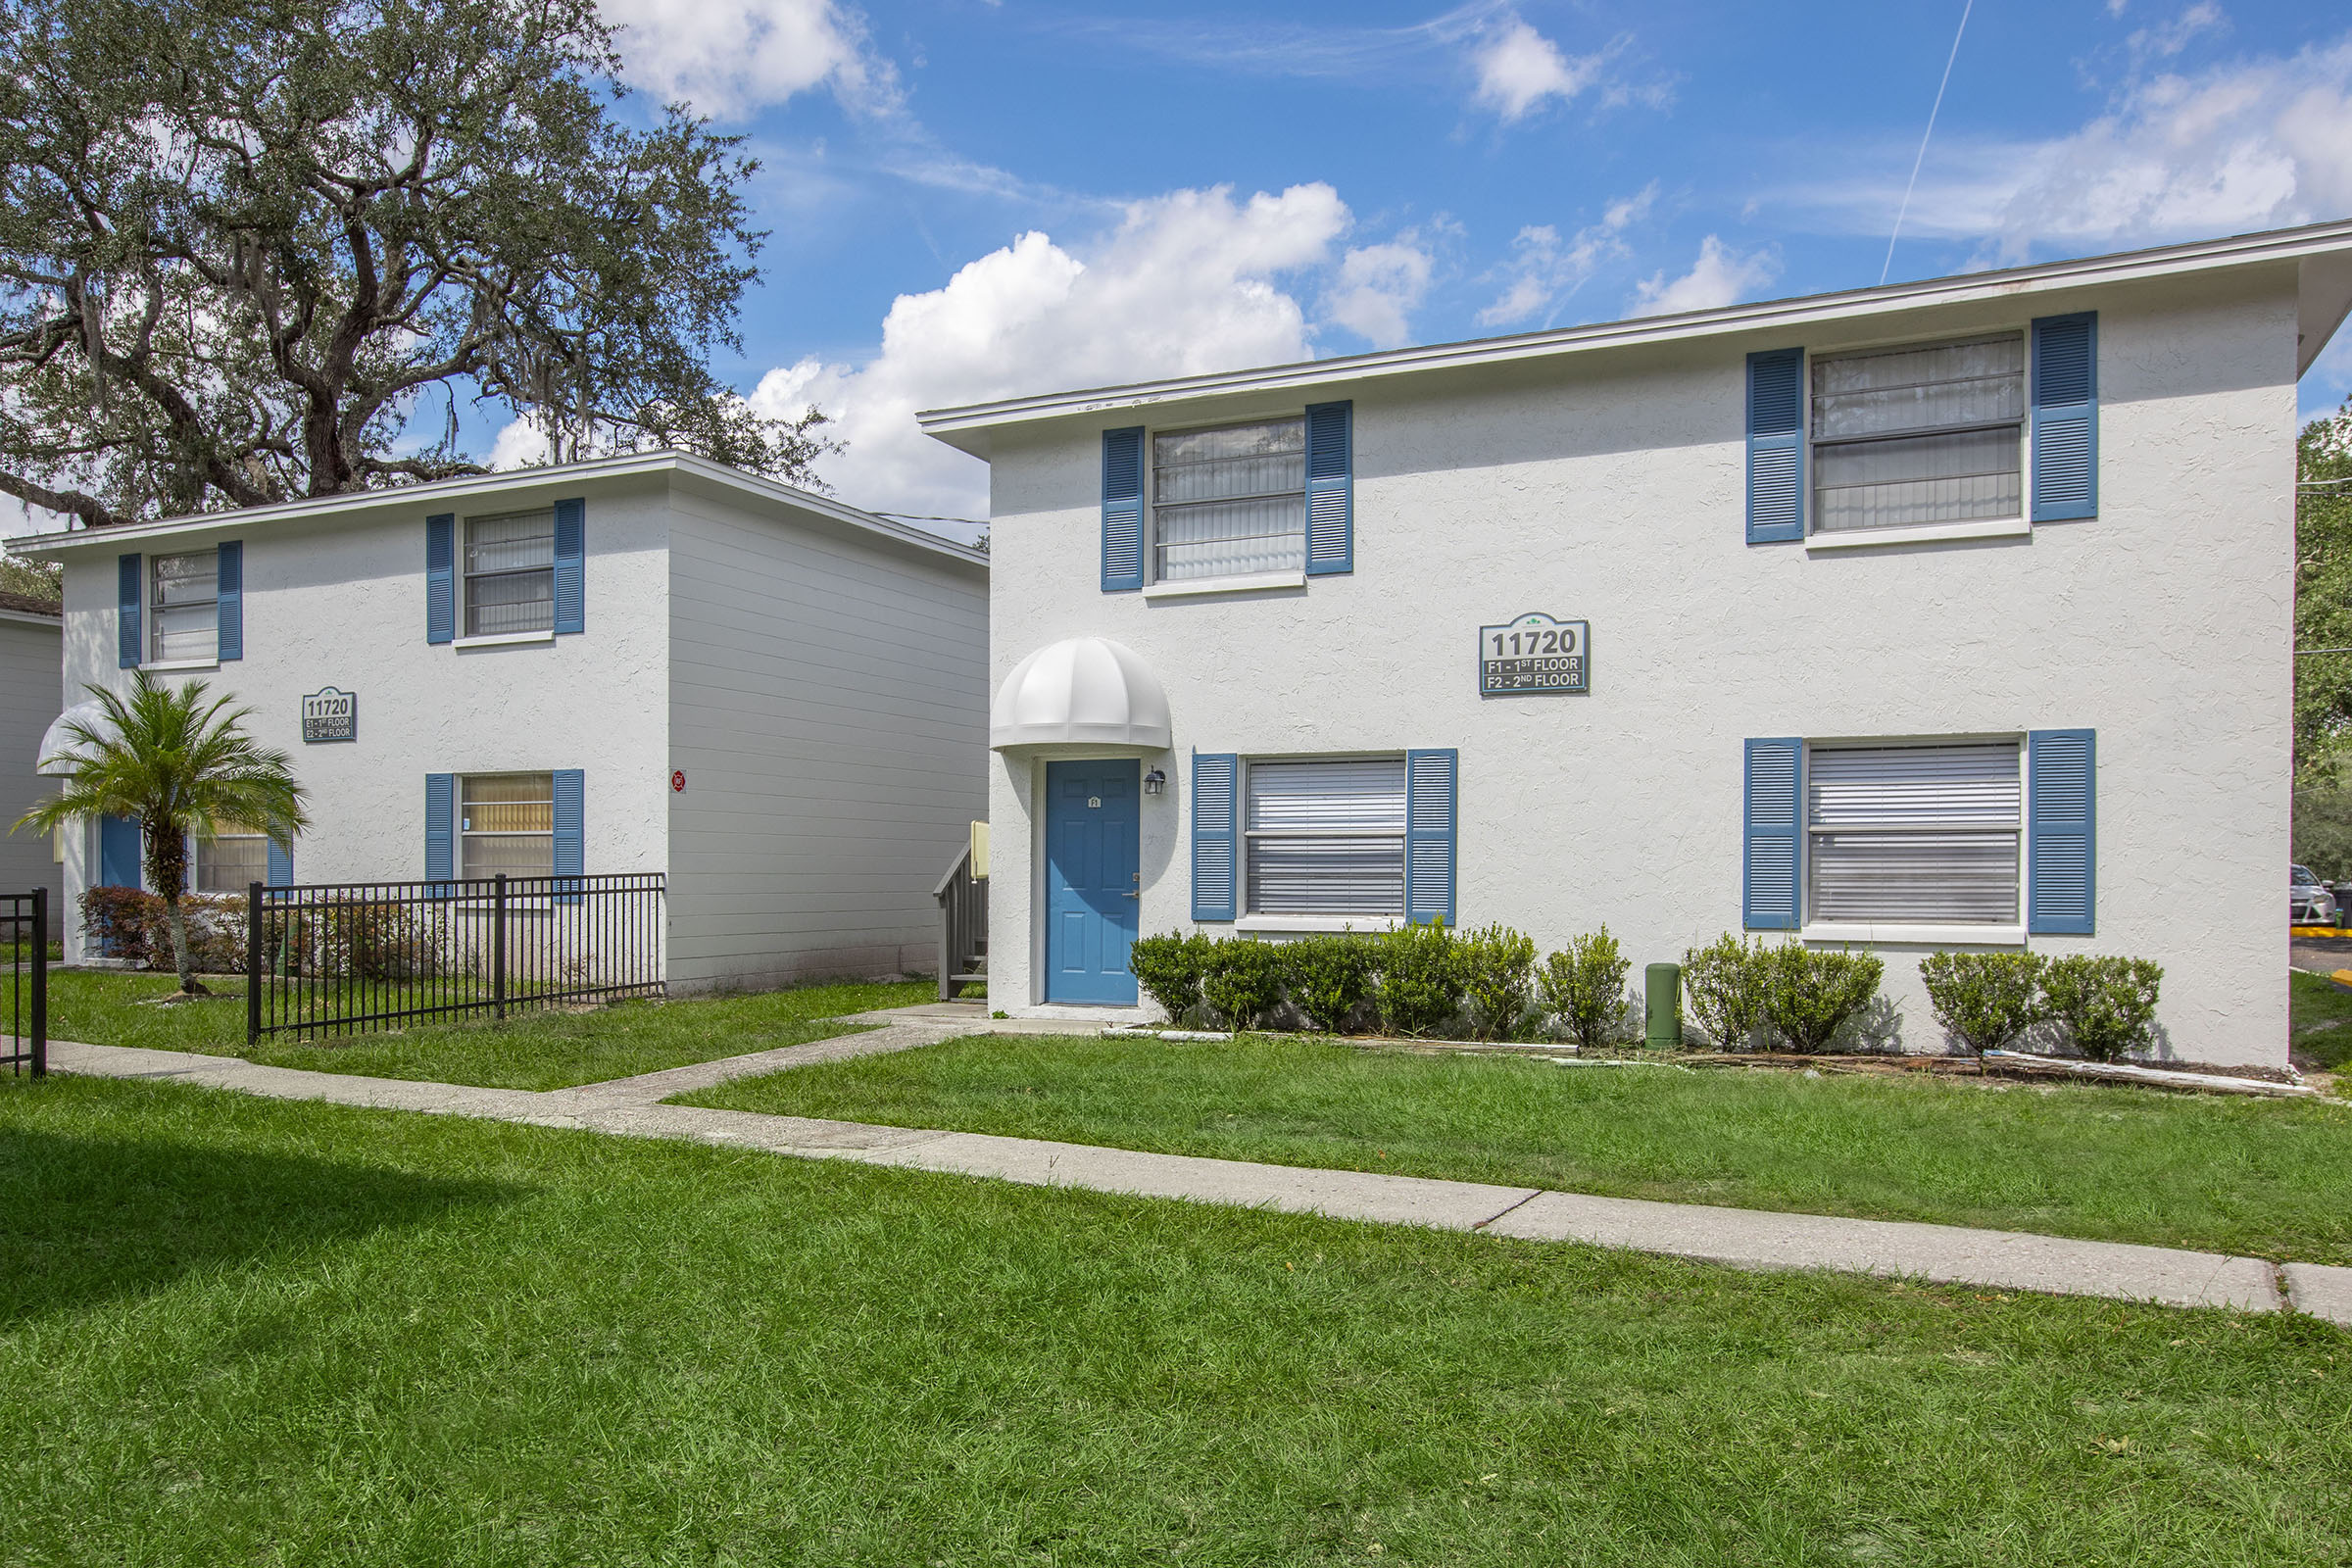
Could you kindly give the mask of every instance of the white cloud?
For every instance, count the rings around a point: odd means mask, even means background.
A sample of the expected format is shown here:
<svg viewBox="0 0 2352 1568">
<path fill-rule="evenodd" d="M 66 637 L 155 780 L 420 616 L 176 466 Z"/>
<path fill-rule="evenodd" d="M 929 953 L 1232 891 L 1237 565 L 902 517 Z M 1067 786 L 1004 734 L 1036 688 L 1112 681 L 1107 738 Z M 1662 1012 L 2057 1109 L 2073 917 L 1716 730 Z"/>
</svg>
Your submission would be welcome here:
<svg viewBox="0 0 2352 1568">
<path fill-rule="evenodd" d="M 495 470 L 504 470 L 546 464 L 549 460 L 551 448 L 543 427 L 533 418 L 518 416 L 500 428 L 485 466 Z"/>
<path fill-rule="evenodd" d="M 1703 239 L 1698 257 L 1690 271 L 1669 281 L 1663 270 L 1641 282 L 1627 304 L 1630 313 L 1637 316 L 1666 315 L 1717 308 L 1735 303 L 1779 276 L 1779 258 L 1769 249 L 1743 254 L 1724 246 L 1717 235 L 1709 234 Z"/>
<path fill-rule="evenodd" d="M 2203 33 L 2228 27 L 2227 20 L 2219 5 L 2207 0 L 2189 6 L 2172 21 L 2136 30 L 2128 37 L 2126 48 L 2135 67 L 2153 60 L 2171 58 L 2182 52 L 2190 42 Z"/>
<path fill-rule="evenodd" d="M 896 70 L 869 50 L 861 17 L 828 0 L 598 0 L 603 19 L 619 30 L 617 41 L 629 82 L 664 100 L 683 99 L 713 119 L 740 119 L 825 84 L 853 108 L 886 111 L 899 103 Z"/>
<path fill-rule="evenodd" d="M 1505 122 L 1518 121 L 1552 97 L 1570 102 L 1597 78 L 1601 56 L 1569 57 L 1523 20 L 1513 17 L 1473 51 L 1479 80 L 1474 101 L 1496 112 Z"/>
<path fill-rule="evenodd" d="M 813 400 L 836 419 L 830 431 L 848 450 L 818 463 L 819 472 L 851 504 L 911 514 L 985 516 L 987 476 L 982 465 L 921 435 L 912 417 L 918 410 L 1052 389 L 1102 385 L 1304 359 L 1312 350 L 1306 314 L 1278 278 L 1327 265 L 1350 218 L 1334 189 L 1318 182 L 1236 201 L 1229 188 L 1180 191 L 1128 205 L 1117 227 L 1081 257 L 1035 230 L 962 268 L 941 289 L 898 297 L 884 320 L 881 351 L 861 366 L 804 362 L 768 372 L 751 398 L 755 406 L 775 416 L 794 416 Z"/>
<path fill-rule="evenodd" d="M 1410 230 L 1392 241 L 1348 250 L 1343 259 L 1338 279 L 1324 301 L 1324 314 L 1333 321 L 1381 348 L 1399 346 L 1410 339 L 1409 315 L 1425 298 L 1433 271 L 1433 257 Z"/>
<path fill-rule="evenodd" d="M 2199 72 L 2161 74 L 2128 85 L 2108 111 L 2069 135 L 2033 143 L 1949 142 L 1938 146 L 1912 201 L 1905 235 L 1984 240 L 1988 261 L 2021 262 L 2034 254 L 2193 238 L 2320 220 L 2352 213 L 2352 36 L 2292 55 L 2239 59 Z M 1884 233 L 1899 199 L 1901 172 L 1829 185 L 1798 195 L 1849 231 Z"/>
<path fill-rule="evenodd" d="M 1603 262 L 1627 254 L 1623 231 L 1648 214 L 1658 190 L 1654 182 L 1638 193 L 1607 205 L 1600 221 L 1583 228 L 1565 243 L 1552 225 L 1524 226 L 1513 241 L 1509 260 L 1490 277 L 1504 281 L 1502 293 L 1477 316 L 1480 325 L 1514 325 L 1545 316 L 1589 279 Z"/>
</svg>

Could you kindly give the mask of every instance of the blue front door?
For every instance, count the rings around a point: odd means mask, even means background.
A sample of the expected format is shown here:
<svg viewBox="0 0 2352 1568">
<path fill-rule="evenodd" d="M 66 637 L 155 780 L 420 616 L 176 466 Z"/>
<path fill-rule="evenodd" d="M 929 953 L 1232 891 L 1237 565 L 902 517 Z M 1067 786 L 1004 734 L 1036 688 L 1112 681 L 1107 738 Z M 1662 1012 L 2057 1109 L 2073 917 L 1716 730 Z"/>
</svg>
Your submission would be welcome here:
<svg viewBox="0 0 2352 1568">
<path fill-rule="evenodd" d="M 137 888 L 141 885 L 141 836 L 137 823 L 130 819 L 108 815 L 100 818 L 98 884 L 102 886 Z"/>
<path fill-rule="evenodd" d="M 1137 986 L 1128 968 L 1129 952 L 1138 932 L 1140 842 L 1138 760 L 1051 761 L 1047 764 L 1046 842 L 1046 997 L 1049 1002 L 1134 1004 Z"/>
</svg>

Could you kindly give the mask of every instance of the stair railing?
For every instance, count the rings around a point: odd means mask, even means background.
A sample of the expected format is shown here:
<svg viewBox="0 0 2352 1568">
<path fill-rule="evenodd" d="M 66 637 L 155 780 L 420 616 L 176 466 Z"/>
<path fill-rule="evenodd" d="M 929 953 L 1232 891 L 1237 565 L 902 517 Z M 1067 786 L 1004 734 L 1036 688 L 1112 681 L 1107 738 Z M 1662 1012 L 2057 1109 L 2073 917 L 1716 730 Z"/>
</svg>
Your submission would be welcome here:
<svg viewBox="0 0 2352 1568">
<path fill-rule="evenodd" d="M 939 997 L 943 1002 L 956 999 L 970 980 L 964 966 L 984 953 L 988 922 L 987 879 L 973 875 L 972 855 L 967 845 L 934 890 L 940 907 Z"/>
</svg>

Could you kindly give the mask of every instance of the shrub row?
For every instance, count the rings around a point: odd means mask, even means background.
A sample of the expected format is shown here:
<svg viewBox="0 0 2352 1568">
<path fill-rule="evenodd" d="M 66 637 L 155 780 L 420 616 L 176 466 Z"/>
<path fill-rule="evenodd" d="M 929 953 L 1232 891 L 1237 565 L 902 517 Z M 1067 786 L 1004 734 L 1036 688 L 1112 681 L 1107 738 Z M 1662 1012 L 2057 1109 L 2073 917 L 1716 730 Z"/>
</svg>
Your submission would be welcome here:
<svg viewBox="0 0 2352 1568">
<path fill-rule="evenodd" d="M 1683 972 L 1688 1014 L 1721 1051 L 1784 1048 L 1809 1055 L 1834 1051 L 1848 1043 L 1840 1034 L 1871 1007 L 1883 977 L 1883 961 L 1873 955 L 1809 949 L 1794 941 L 1774 945 L 1726 933 L 1711 945 L 1686 952 Z"/>
<path fill-rule="evenodd" d="M 450 917 L 439 911 L 414 912 L 393 905 L 352 905 L 284 913 L 270 922 L 276 949 L 268 956 L 270 971 L 289 976 L 395 981 L 430 978 L 478 966 L 453 931 Z M 85 937 L 93 951 L 152 969 L 171 971 L 174 963 L 165 901 L 155 894 L 136 888 L 97 887 L 85 890 L 79 900 Z M 195 971 L 218 974 L 240 973 L 246 968 L 247 907 L 243 896 L 189 894 L 182 896 L 181 908 Z"/>
<path fill-rule="evenodd" d="M 1629 1010 L 1625 979 L 1631 966 L 1606 929 L 1577 939 L 1539 964 L 1536 944 L 1523 933 L 1498 925 L 1461 933 L 1435 922 L 1372 935 L 1315 935 L 1283 942 L 1176 933 L 1137 941 L 1129 964 L 1143 990 L 1178 1024 L 1200 1022 L 1237 1029 L 1303 1027 L 1330 1033 L 1373 1031 L 1415 1037 L 1462 1032 L 1484 1040 L 1523 1040 L 1557 1032 L 1593 1046 L 1621 1031 Z"/>
<path fill-rule="evenodd" d="M 135 888 L 105 886 L 86 889 L 78 899 L 85 938 L 94 951 L 149 968 L 170 971 L 175 966 L 165 902 L 160 896 Z M 192 968 L 204 973 L 234 973 L 245 968 L 245 903 L 234 895 L 184 894 L 180 908 L 190 942 Z"/>
<path fill-rule="evenodd" d="M 1921 960 L 1921 973 L 1937 1020 L 1975 1054 L 2012 1045 L 2039 1024 L 2054 1024 L 2082 1055 L 2110 1062 L 2151 1042 L 2163 971 L 2157 963 L 2143 958 L 2075 955 L 2057 958 L 2023 953 L 1936 953 Z"/>
</svg>

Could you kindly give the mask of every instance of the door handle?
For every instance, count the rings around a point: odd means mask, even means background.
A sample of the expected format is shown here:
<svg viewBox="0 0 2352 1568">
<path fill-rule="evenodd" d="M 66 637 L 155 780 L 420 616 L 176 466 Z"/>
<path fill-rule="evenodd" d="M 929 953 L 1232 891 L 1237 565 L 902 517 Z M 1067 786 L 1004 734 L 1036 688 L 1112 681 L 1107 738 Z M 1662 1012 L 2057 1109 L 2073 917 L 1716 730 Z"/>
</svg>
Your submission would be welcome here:
<svg viewBox="0 0 2352 1568">
<path fill-rule="evenodd" d="M 1127 892 L 1120 894 L 1121 897 L 1129 899 L 1140 899 L 1141 895 L 1139 890 L 1138 892 Z"/>
</svg>

